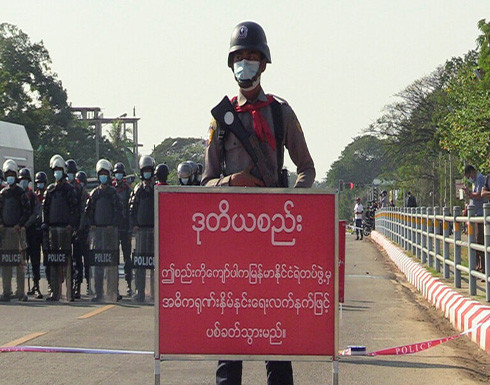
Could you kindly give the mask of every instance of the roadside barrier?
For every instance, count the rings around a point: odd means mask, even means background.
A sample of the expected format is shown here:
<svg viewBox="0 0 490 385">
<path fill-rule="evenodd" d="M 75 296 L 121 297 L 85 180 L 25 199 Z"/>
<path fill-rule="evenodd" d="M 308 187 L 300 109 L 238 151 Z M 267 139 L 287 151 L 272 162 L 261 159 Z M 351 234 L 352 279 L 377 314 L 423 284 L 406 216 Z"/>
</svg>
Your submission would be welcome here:
<svg viewBox="0 0 490 385">
<path fill-rule="evenodd" d="M 458 331 L 469 333 L 472 341 L 476 343 L 486 352 L 490 354 L 490 307 L 463 296 L 441 281 L 424 268 L 424 266 L 410 258 L 405 254 L 404 250 L 397 246 L 379 232 L 375 231 L 371 234 L 371 238 L 381 246 L 387 253 L 390 258 L 405 275 L 408 281 L 419 290 L 429 302 L 444 313 L 444 315 Z M 476 331 L 472 330 L 476 327 Z"/>
<path fill-rule="evenodd" d="M 377 211 L 376 216 L 376 230 L 405 250 L 411 252 L 423 264 L 443 274 L 444 279 L 450 279 L 452 274 L 454 288 L 461 288 L 462 279 L 468 279 L 469 295 L 476 295 L 479 288 L 476 281 L 482 280 L 487 302 L 490 302 L 490 282 L 489 278 L 490 266 L 490 204 L 484 204 L 484 215 L 479 217 L 475 216 L 475 206 L 469 206 L 467 216 L 461 216 L 461 207 L 454 207 L 452 217 L 448 207 L 444 207 L 441 214 L 439 207 L 403 208 L 384 208 Z M 477 251 L 484 253 L 485 273 L 476 270 Z M 484 244 L 476 243 L 476 224 L 483 224 L 484 232 Z M 462 263 L 462 249 L 467 249 L 468 259 L 468 265 Z M 463 226 L 467 225 L 467 241 L 462 240 Z"/>
</svg>

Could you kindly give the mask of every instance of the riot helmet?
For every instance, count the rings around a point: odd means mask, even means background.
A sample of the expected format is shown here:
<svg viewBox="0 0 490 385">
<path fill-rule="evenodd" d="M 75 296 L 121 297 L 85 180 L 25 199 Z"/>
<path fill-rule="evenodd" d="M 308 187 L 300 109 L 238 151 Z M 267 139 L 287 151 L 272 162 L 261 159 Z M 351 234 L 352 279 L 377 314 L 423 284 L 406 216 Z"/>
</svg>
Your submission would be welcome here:
<svg viewBox="0 0 490 385">
<path fill-rule="evenodd" d="M 54 155 L 53 155 L 50 160 L 50 169 L 53 170 L 56 168 L 60 168 L 62 169 L 64 174 L 66 174 L 67 171 L 66 164 L 62 156 L 58 154 Z"/>
<path fill-rule="evenodd" d="M 47 178 L 47 174 L 45 172 L 41 171 L 35 174 L 35 183 L 46 183 L 48 182 Z"/>
<path fill-rule="evenodd" d="M 78 171 L 76 175 L 76 179 L 82 186 L 86 186 L 87 182 L 87 174 L 83 171 Z"/>
<path fill-rule="evenodd" d="M 98 175 L 100 172 L 105 170 L 106 171 L 110 174 L 112 170 L 112 165 L 108 160 L 104 159 L 101 159 L 97 162 L 96 167 L 96 171 Z"/>
<path fill-rule="evenodd" d="M 120 162 L 118 162 L 114 165 L 113 174 L 119 173 L 123 173 L 121 174 L 126 175 L 125 167 L 124 163 Z"/>
<path fill-rule="evenodd" d="M 178 165 L 177 172 L 178 177 L 180 185 L 192 185 L 193 175 L 193 170 L 190 163 L 188 162 L 183 162 Z"/>
<path fill-rule="evenodd" d="M 19 172 L 19 179 L 24 179 L 30 181 L 32 180 L 30 170 L 26 168 L 22 168 Z"/>
<path fill-rule="evenodd" d="M 2 170 L 4 174 L 7 174 L 9 172 L 14 172 L 16 177 L 17 177 L 18 173 L 18 168 L 17 164 L 14 160 L 10 159 L 8 159 L 3 163 Z"/>
<path fill-rule="evenodd" d="M 75 160 L 71 159 L 70 159 L 66 161 L 66 165 L 67 173 L 71 173 L 76 174 L 78 170 L 77 164 Z"/>
<path fill-rule="evenodd" d="M 228 58 L 228 67 L 233 68 L 233 54 L 240 50 L 256 50 L 262 53 L 267 63 L 271 63 L 271 57 L 265 33 L 260 25 L 251 21 L 245 21 L 238 24 L 234 29 L 231 36 Z"/>
<path fill-rule="evenodd" d="M 152 179 L 155 168 L 155 162 L 154 158 L 148 155 L 145 155 L 140 158 L 139 162 L 140 176 L 142 180 L 147 180 Z"/>
<path fill-rule="evenodd" d="M 166 164 L 162 163 L 156 166 L 156 172 L 155 172 L 157 180 L 161 183 L 167 183 L 167 179 L 169 172 L 168 166 Z"/>
<path fill-rule="evenodd" d="M 46 173 L 42 171 L 38 172 L 35 175 L 34 181 L 36 185 L 36 188 L 42 190 L 46 187 L 48 182 Z"/>
</svg>

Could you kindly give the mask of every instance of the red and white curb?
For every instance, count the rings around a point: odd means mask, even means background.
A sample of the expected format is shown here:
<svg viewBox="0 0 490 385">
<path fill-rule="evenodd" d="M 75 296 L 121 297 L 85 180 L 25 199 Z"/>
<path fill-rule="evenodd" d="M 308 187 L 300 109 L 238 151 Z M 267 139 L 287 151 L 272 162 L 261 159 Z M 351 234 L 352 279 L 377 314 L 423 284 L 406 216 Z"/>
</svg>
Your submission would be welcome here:
<svg viewBox="0 0 490 385">
<path fill-rule="evenodd" d="M 464 297 L 442 282 L 437 278 L 432 276 L 422 265 L 409 258 L 401 248 L 395 245 L 389 240 L 377 231 L 371 232 L 371 238 L 385 250 L 390 258 L 406 276 L 408 281 L 418 289 L 430 303 L 443 312 L 445 317 L 449 319 L 453 326 L 458 330 L 462 332 L 469 331 L 469 335 L 472 341 L 478 344 L 480 348 L 490 354 L 490 307 L 473 300 Z M 474 331 L 472 329 L 484 320 L 482 325 Z"/>
</svg>

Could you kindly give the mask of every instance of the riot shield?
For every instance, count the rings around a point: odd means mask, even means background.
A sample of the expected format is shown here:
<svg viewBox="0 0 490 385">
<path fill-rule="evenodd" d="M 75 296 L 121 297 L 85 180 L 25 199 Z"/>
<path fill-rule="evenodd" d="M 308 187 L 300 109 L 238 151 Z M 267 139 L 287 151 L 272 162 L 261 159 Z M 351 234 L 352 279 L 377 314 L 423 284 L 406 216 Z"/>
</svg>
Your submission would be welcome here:
<svg viewBox="0 0 490 385">
<path fill-rule="evenodd" d="M 115 302 L 118 300 L 118 266 L 119 262 L 118 231 L 117 227 L 108 226 L 104 227 L 99 226 L 94 228 L 89 231 L 88 239 L 89 245 L 89 257 L 91 269 L 90 276 L 90 287 L 94 294 L 92 298 L 92 302 L 106 302 L 104 301 Z"/>
<path fill-rule="evenodd" d="M 153 302 L 154 296 L 154 233 L 153 228 L 146 228 L 140 227 L 134 234 L 135 241 L 134 243 L 135 247 L 132 254 L 133 267 L 135 270 L 135 294 L 133 298 L 134 302 Z"/>
<path fill-rule="evenodd" d="M 66 293 L 66 300 L 73 301 L 73 296 L 71 283 L 72 275 L 72 231 L 64 227 L 49 227 L 43 238 L 43 245 L 44 265 L 47 266 L 47 278 L 51 293 L 47 300 L 54 301 L 59 301 L 62 297 L 62 285 L 65 281 Z"/>
<path fill-rule="evenodd" d="M 26 239 L 25 230 L 16 231 L 13 227 L 5 227 L 0 230 L 0 265 L 2 272 L 2 278 L 3 294 L 2 299 L 9 300 L 12 293 L 12 284 L 11 284 L 13 268 L 16 267 L 17 288 L 15 296 L 22 300 L 26 300 L 25 291 L 25 267 L 26 263 L 25 258 L 25 251 L 27 246 Z"/>
</svg>

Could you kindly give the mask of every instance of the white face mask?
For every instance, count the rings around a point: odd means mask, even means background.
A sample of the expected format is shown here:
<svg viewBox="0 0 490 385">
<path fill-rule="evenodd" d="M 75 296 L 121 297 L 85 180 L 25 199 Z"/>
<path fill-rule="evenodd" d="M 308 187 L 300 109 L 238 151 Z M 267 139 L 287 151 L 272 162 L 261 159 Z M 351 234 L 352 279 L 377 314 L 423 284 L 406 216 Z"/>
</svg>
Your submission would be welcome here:
<svg viewBox="0 0 490 385">
<path fill-rule="evenodd" d="M 7 184 L 11 185 L 15 184 L 16 180 L 16 177 L 14 176 L 7 176 L 7 179 L 6 177 Z"/>
<path fill-rule="evenodd" d="M 63 175 L 63 171 L 57 170 L 53 172 L 55 179 L 58 181 L 62 179 Z"/>
<path fill-rule="evenodd" d="M 251 61 L 244 59 L 238 62 L 235 62 L 233 66 L 235 77 L 239 82 L 244 82 L 252 80 L 257 74 L 260 66 L 260 61 Z"/>
<path fill-rule="evenodd" d="M 115 176 L 116 180 L 120 181 L 121 180 L 123 179 L 123 174 L 121 173 L 116 173 Z"/>
<path fill-rule="evenodd" d="M 181 184 L 183 185 L 187 185 L 189 179 L 187 178 L 181 178 Z"/>
</svg>

